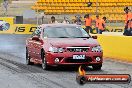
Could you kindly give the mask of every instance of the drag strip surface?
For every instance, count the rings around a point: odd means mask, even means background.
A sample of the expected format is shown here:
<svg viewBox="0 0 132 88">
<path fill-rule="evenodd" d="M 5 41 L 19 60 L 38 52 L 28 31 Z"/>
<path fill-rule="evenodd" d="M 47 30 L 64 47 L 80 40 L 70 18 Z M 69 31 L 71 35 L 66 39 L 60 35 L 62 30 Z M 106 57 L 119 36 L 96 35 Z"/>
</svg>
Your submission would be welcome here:
<svg viewBox="0 0 132 88">
<path fill-rule="evenodd" d="M 76 83 L 76 80 L 77 68 L 72 69 L 74 68 L 64 67 L 56 68 L 56 67 L 49 70 L 48 71 L 42 70 L 41 65 L 33 65 L 27 66 L 25 63 L 25 39 L 30 35 L 0 35 L 0 80 L 1 88 L 132 88 L 132 82 L 129 84 L 86 84 L 83 86 L 80 85 Z M 119 62 L 109 60 L 105 60 L 101 71 L 94 71 L 90 68 L 87 69 L 87 73 L 90 74 L 128 74 L 132 75 L 132 65 L 130 64 L 119 63 Z"/>
</svg>

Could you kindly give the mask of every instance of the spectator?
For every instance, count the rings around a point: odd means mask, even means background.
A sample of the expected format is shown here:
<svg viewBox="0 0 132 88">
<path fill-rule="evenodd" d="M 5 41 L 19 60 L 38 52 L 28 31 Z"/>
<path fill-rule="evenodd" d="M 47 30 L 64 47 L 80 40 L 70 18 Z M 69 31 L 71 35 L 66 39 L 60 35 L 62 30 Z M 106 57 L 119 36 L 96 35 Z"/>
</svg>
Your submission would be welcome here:
<svg viewBox="0 0 132 88">
<path fill-rule="evenodd" d="M 76 18 L 74 22 L 74 23 L 78 25 L 82 25 L 81 17 L 82 16 L 78 15 L 74 17 Z"/>
<path fill-rule="evenodd" d="M 62 23 L 69 24 L 71 23 L 69 22 L 67 17 L 64 17 L 64 19 Z"/>
<path fill-rule="evenodd" d="M 82 23 L 81 19 L 78 19 L 73 22 L 78 25 L 82 25 Z"/>
<path fill-rule="evenodd" d="M 99 20 L 100 20 L 98 14 L 96 17 L 95 24 L 95 26 L 96 28 L 95 27 L 97 34 L 98 32 Z"/>
<path fill-rule="evenodd" d="M 89 33 L 89 29 L 91 34 L 92 32 L 92 27 L 91 29 L 92 23 L 92 17 L 91 19 L 88 13 L 86 16 L 85 14 L 85 26 L 86 26 L 85 30 Z"/>
<path fill-rule="evenodd" d="M 4 10 L 4 15 L 7 15 L 8 5 L 8 0 L 4 0 L 3 4 Z"/>
<path fill-rule="evenodd" d="M 106 17 L 104 17 L 100 20 L 99 21 L 98 27 L 99 31 L 98 29 L 100 35 L 101 33 L 102 35 L 103 30 L 104 32 L 106 27 L 105 20 L 106 22 Z"/>
<path fill-rule="evenodd" d="M 49 23 L 51 24 L 58 23 L 53 15 L 51 18 L 51 21 Z"/>
<path fill-rule="evenodd" d="M 129 36 L 132 35 L 132 14 L 128 8 L 127 6 L 124 10 L 125 12 L 125 27 L 123 35 Z"/>
</svg>

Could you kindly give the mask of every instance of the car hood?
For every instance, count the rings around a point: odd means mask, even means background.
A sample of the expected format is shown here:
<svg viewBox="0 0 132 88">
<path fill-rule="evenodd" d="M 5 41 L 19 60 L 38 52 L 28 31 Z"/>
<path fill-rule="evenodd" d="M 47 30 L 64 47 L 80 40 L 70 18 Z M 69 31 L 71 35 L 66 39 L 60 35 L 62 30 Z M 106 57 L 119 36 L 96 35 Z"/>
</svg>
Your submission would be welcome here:
<svg viewBox="0 0 132 88">
<path fill-rule="evenodd" d="M 99 45 L 99 44 L 96 39 L 90 38 L 89 39 L 85 38 L 51 38 L 47 39 L 47 42 L 51 45 L 57 47 L 62 47 L 75 46 L 94 46 Z"/>
</svg>

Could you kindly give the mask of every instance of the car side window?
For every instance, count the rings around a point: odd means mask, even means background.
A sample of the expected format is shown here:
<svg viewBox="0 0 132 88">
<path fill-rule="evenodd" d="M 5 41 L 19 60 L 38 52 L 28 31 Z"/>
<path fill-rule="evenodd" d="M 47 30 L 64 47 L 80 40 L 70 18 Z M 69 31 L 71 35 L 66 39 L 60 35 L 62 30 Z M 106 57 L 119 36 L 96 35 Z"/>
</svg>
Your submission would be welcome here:
<svg viewBox="0 0 132 88">
<path fill-rule="evenodd" d="M 36 36 L 40 37 L 41 32 L 41 30 L 42 32 L 41 27 L 38 27 L 33 33 L 31 37 Z"/>
</svg>

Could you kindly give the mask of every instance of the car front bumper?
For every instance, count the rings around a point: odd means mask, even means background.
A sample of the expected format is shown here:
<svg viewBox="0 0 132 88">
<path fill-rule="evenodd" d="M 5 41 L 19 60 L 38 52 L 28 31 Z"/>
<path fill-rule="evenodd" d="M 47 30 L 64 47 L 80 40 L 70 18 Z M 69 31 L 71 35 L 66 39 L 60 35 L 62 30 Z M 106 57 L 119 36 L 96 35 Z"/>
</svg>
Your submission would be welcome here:
<svg viewBox="0 0 132 88">
<path fill-rule="evenodd" d="M 90 65 L 88 66 L 96 64 L 102 64 L 103 62 L 103 52 L 71 52 L 73 53 L 69 52 L 59 53 L 55 53 L 47 52 L 46 55 L 46 60 L 48 65 Z M 84 59 L 73 59 L 73 55 L 85 55 L 86 58 Z M 96 57 L 100 57 L 101 60 L 100 61 L 96 61 Z M 56 63 L 55 60 L 57 57 L 59 60 L 60 61 Z"/>
</svg>

